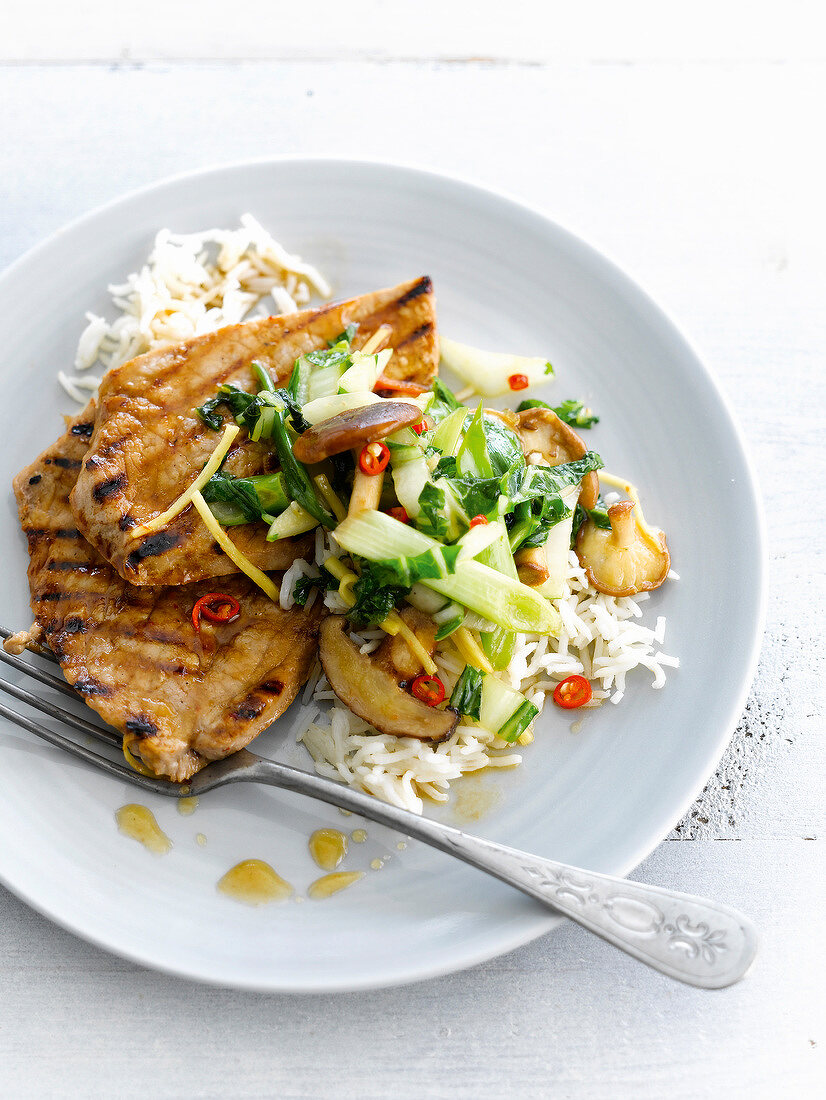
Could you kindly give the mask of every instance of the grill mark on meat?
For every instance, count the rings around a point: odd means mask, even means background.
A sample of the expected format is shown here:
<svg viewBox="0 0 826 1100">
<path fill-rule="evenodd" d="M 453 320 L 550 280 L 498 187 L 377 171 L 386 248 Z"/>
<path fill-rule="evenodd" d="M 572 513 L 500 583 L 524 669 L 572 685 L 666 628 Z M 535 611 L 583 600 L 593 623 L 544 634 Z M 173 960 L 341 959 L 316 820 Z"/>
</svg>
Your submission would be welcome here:
<svg viewBox="0 0 826 1100">
<path fill-rule="evenodd" d="M 31 477 L 28 482 L 29 485 L 35 485 L 39 483 L 43 475 L 38 474 Z"/>
<path fill-rule="evenodd" d="M 181 535 L 162 531 L 150 536 L 143 541 L 140 546 L 129 554 L 126 559 L 126 567 L 131 571 L 135 571 L 143 560 L 148 557 L 159 556 L 176 546 L 181 540 Z"/>
<path fill-rule="evenodd" d="M 88 625 L 86 621 L 80 617 L 74 616 L 64 620 L 62 629 L 67 633 L 73 634 L 80 633 L 85 633 Z"/>
<path fill-rule="evenodd" d="M 54 537 L 57 539 L 79 539 L 82 537 L 80 531 L 76 528 L 57 528 L 54 533 Z"/>
<path fill-rule="evenodd" d="M 173 627 L 167 629 L 137 622 L 133 623 L 118 624 L 118 633 L 122 639 L 150 642 L 162 645 L 181 646 L 186 644 L 181 629 Z"/>
<path fill-rule="evenodd" d="M 61 457 L 56 457 L 54 460 L 54 464 L 59 467 L 65 469 L 77 469 L 81 468 L 82 464 L 80 460 Z"/>
<path fill-rule="evenodd" d="M 404 294 L 395 300 L 394 306 L 401 307 L 418 297 L 419 297 L 432 291 L 432 281 L 429 276 L 424 276 L 412 287 Z"/>
<path fill-rule="evenodd" d="M 433 329 L 432 323 L 428 322 L 413 331 L 395 345 L 395 350 L 398 350 L 410 344 L 427 337 L 432 333 Z"/>
<path fill-rule="evenodd" d="M 246 697 L 229 713 L 229 717 L 244 721 L 250 721 L 256 718 L 262 712 L 266 705 L 266 700 L 254 694 L 251 694 Z"/>
<path fill-rule="evenodd" d="M 72 426 L 69 432 L 73 435 L 83 437 L 90 437 L 93 431 L 94 426 L 93 422 L 83 422 Z"/>
<path fill-rule="evenodd" d="M 279 680 L 268 680 L 260 684 L 260 690 L 270 694 L 280 695 L 285 685 Z"/>
<path fill-rule="evenodd" d="M 125 531 L 136 525 L 138 521 L 131 515 L 127 514 L 122 516 L 118 523 L 119 528 L 121 531 Z"/>
<path fill-rule="evenodd" d="M 40 593 L 37 598 L 41 601 L 46 602 L 57 602 L 70 599 L 73 597 L 73 593 L 57 591 L 58 592 L 48 592 Z"/>
<path fill-rule="evenodd" d="M 126 730 L 142 739 L 154 736 L 158 734 L 158 728 L 154 721 L 144 715 L 137 715 L 125 721 L 125 726 Z"/>
<path fill-rule="evenodd" d="M 47 563 L 46 568 L 48 572 L 75 572 L 83 574 L 87 574 L 93 571 L 94 567 L 88 565 L 88 563 L 69 561 L 58 561 L 52 560 Z"/>
<path fill-rule="evenodd" d="M 121 473 L 116 476 L 105 481 L 94 488 L 93 495 L 96 500 L 101 503 L 107 498 L 119 492 L 125 487 L 128 482 L 128 478 L 126 473 Z M 89 467 L 89 463 L 87 463 L 87 468 Z"/>
<path fill-rule="evenodd" d="M 91 695 L 103 698 L 113 696 L 113 689 L 104 684 L 99 680 L 93 677 L 81 677 L 75 681 L 73 685 L 76 691 L 83 695 Z"/>
<path fill-rule="evenodd" d="M 126 437 L 125 437 L 102 446 L 97 453 L 98 457 L 107 460 L 118 454 L 124 447 L 128 441 Z"/>
</svg>

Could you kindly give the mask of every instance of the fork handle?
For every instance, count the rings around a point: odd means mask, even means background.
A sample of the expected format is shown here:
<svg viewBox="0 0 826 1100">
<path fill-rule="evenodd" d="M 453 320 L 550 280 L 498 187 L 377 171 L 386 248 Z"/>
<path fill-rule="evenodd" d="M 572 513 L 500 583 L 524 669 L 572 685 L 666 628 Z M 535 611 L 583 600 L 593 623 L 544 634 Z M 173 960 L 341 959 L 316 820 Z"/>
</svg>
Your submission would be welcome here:
<svg viewBox="0 0 826 1100">
<path fill-rule="evenodd" d="M 723 988 L 743 978 L 757 952 L 757 934 L 751 921 L 733 908 L 699 897 L 591 871 L 532 855 L 464 832 L 385 803 L 340 784 L 248 753 L 251 763 L 233 774 L 232 781 L 250 780 L 298 792 L 348 810 L 417 839 L 494 876 L 572 920 L 663 974 L 700 988 Z"/>
</svg>

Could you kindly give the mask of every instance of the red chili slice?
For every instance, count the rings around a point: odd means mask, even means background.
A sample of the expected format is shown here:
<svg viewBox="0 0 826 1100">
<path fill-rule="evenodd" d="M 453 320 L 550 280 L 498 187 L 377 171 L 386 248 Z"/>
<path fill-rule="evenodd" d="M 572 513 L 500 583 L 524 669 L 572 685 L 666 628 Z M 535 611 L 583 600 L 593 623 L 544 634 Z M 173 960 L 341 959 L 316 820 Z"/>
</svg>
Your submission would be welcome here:
<svg viewBox="0 0 826 1100">
<path fill-rule="evenodd" d="M 410 518 L 406 510 L 403 506 L 393 506 L 387 510 L 387 514 L 393 518 L 405 524 L 409 524 Z"/>
<path fill-rule="evenodd" d="M 524 374 L 520 373 L 516 373 L 508 377 L 508 383 L 512 391 L 525 390 L 529 385 L 529 378 Z"/>
<path fill-rule="evenodd" d="M 592 698 L 592 689 L 588 680 L 580 675 L 571 675 L 557 685 L 553 693 L 553 700 L 559 706 L 565 709 L 575 709 L 584 705 Z"/>
<path fill-rule="evenodd" d="M 411 692 L 415 697 L 429 706 L 435 707 L 445 699 L 446 693 L 445 686 L 439 677 L 423 674 L 416 677 L 411 684 Z"/>
<path fill-rule="evenodd" d="M 482 525 L 487 525 L 489 522 L 487 518 L 482 514 L 478 514 L 471 519 L 469 525 L 471 528 Z"/>
<path fill-rule="evenodd" d="M 387 468 L 390 458 L 390 451 L 386 444 L 378 442 L 374 442 L 366 445 L 362 450 L 359 456 L 359 469 L 368 476 L 376 476 Z"/>
<path fill-rule="evenodd" d="M 428 423 L 423 419 L 420 423 L 412 425 L 412 430 L 419 436 L 429 429 Z"/>
<path fill-rule="evenodd" d="M 196 631 L 200 631 L 202 618 L 214 623 L 227 623 L 232 621 L 240 615 L 240 604 L 235 598 L 225 593 L 212 592 L 206 594 L 198 599 L 192 609 L 192 622 Z"/>
</svg>

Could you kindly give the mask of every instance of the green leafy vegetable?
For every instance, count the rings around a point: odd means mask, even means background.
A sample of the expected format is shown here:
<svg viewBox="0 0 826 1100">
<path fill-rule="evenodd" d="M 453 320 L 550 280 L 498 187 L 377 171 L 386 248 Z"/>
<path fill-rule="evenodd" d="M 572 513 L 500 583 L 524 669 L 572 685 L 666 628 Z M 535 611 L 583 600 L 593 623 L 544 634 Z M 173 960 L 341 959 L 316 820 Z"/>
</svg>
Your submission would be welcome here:
<svg viewBox="0 0 826 1100">
<path fill-rule="evenodd" d="M 457 454 L 457 467 L 462 475 L 480 478 L 491 478 L 494 472 L 487 446 L 487 439 L 485 431 L 483 407 L 481 401 L 465 433 Z"/>
<path fill-rule="evenodd" d="M 264 514 L 277 515 L 287 507 L 289 502 L 281 473 L 258 475 L 248 478 L 236 478 L 220 469 L 204 487 L 202 492 L 214 515 L 223 526 L 233 526 L 260 520 Z"/>
<path fill-rule="evenodd" d="M 338 583 L 327 570 L 321 567 L 319 576 L 302 575 L 295 583 L 292 594 L 295 603 L 304 608 L 311 592 L 314 587 L 324 591 L 338 587 Z"/>
<path fill-rule="evenodd" d="M 466 665 L 450 696 L 448 706 L 459 714 L 468 716 L 479 721 L 480 713 L 484 675 L 482 671 L 470 665 Z"/>
<path fill-rule="evenodd" d="M 457 459 L 452 455 L 447 455 L 440 458 L 434 470 L 433 469 L 432 476 L 434 481 L 444 477 L 456 478 L 457 474 Z"/>
<path fill-rule="evenodd" d="M 501 490 L 500 480 L 496 478 L 455 477 L 447 480 L 458 502 L 469 519 L 482 514 L 488 519 L 498 514 L 498 506 Z"/>
<path fill-rule="evenodd" d="M 301 405 L 287 389 L 279 389 L 275 391 L 276 396 L 283 402 L 289 414 L 289 418 L 292 425 L 296 432 L 301 433 L 307 430 L 310 426 L 303 416 Z"/>
<path fill-rule="evenodd" d="M 494 417 L 483 416 L 483 427 L 492 471 L 494 476 L 501 477 L 516 468 L 520 470 L 524 469 L 526 465 L 522 447 L 518 436 L 500 420 Z"/>
<path fill-rule="evenodd" d="M 567 399 L 558 406 L 554 407 L 538 399 L 531 399 L 520 402 L 516 412 L 520 412 L 537 407 L 551 409 L 562 420 L 570 426 L 588 429 L 599 422 L 599 417 L 594 414 L 592 409 L 586 406 L 584 402 L 573 399 Z"/>
<path fill-rule="evenodd" d="M 418 529 L 424 533 L 438 539 L 443 539 L 447 537 L 449 528 L 448 520 L 446 514 L 446 496 L 444 488 L 431 481 L 427 481 L 422 489 L 418 499 L 420 510 L 415 522 Z"/>
<path fill-rule="evenodd" d="M 370 563 L 364 563 L 362 574 L 352 587 L 356 602 L 347 613 L 348 618 L 357 626 L 375 625 L 384 621 L 390 612 L 400 604 L 410 588 L 403 585 L 391 585 L 382 583 L 381 572 Z"/>
<path fill-rule="evenodd" d="M 436 425 L 457 409 L 462 407 L 452 392 L 438 377 L 433 384 L 433 390 L 434 396 L 427 408 L 428 415 Z"/>
<path fill-rule="evenodd" d="M 332 529 L 337 525 L 336 517 L 328 510 L 318 497 L 313 483 L 304 465 L 295 458 L 287 431 L 283 415 L 280 410 L 274 410 L 275 414 L 272 431 L 272 436 L 284 478 L 285 486 L 290 498 L 327 528 Z"/>
<path fill-rule="evenodd" d="M 418 581 L 446 578 L 454 572 L 460 550 L 459 546 L 442 546 L 436 545 L 415 555 L 402 556 L 363 563 L 363 567 L 368 570 L 375 584 L 382 586 L 392 586 L 409 588 Z"/>
<path fill-rule="evenodd" d="M 239 423 L 251 406 L 259 407 L 260 403 L 256 396 L 240 389 L 234 385 L 228 383 L 220 386 L 217 394 L 195 410 L 198 415 L 208 427 L 216 431 L 221 429 L 223 422 L 217 410 L 225 406 Z"/>
</svg>

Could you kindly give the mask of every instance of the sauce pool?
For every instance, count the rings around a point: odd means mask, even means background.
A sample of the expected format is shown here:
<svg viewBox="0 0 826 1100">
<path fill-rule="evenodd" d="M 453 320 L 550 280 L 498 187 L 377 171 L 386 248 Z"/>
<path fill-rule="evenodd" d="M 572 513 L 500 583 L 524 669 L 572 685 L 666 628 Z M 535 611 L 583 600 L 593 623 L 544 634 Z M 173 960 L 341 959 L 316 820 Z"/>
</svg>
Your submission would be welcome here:
<svg viewBox="0 0 826 1100">
<path fill-rule="evenodd" d="M 323 871 L 334 871 L 342 861 L 347 853 L 348 845 L 347 837 L 338 830 L 327 828 L 317 830 L 310 836 L 308 844 L 310 853 L 315 862 Z"/>
<path fill-rule="evenodd" d="M 354 872 L 339 872 L 325 875 L 313 882 L 308 889 L 308 896 L 314 900 L 324 899 L 350 886 L 364 876 L 364 872 L 356 871 Z"/>
<path fill-rule="evenodd" d="M 286 899 L 294 893 L 293 886 L 281 878 L 269 864 L 259 859 L 249 859 L 240 862 L 228 871 L 219 881 L 217 885 L 218 890 L 237 901 L 252 906 L 257 906 Z"/>
<path fill-rule="evenodd" d="M 115 817 L 120 832 L 144 845 L 147 849 L 155 854 L 162 855 L 167 853 L 172 847 L 172 842 L 160 828 L 152 812 L 145 806 L 138 804 L 127 804 L 116 811 Z"/>
</svg>

